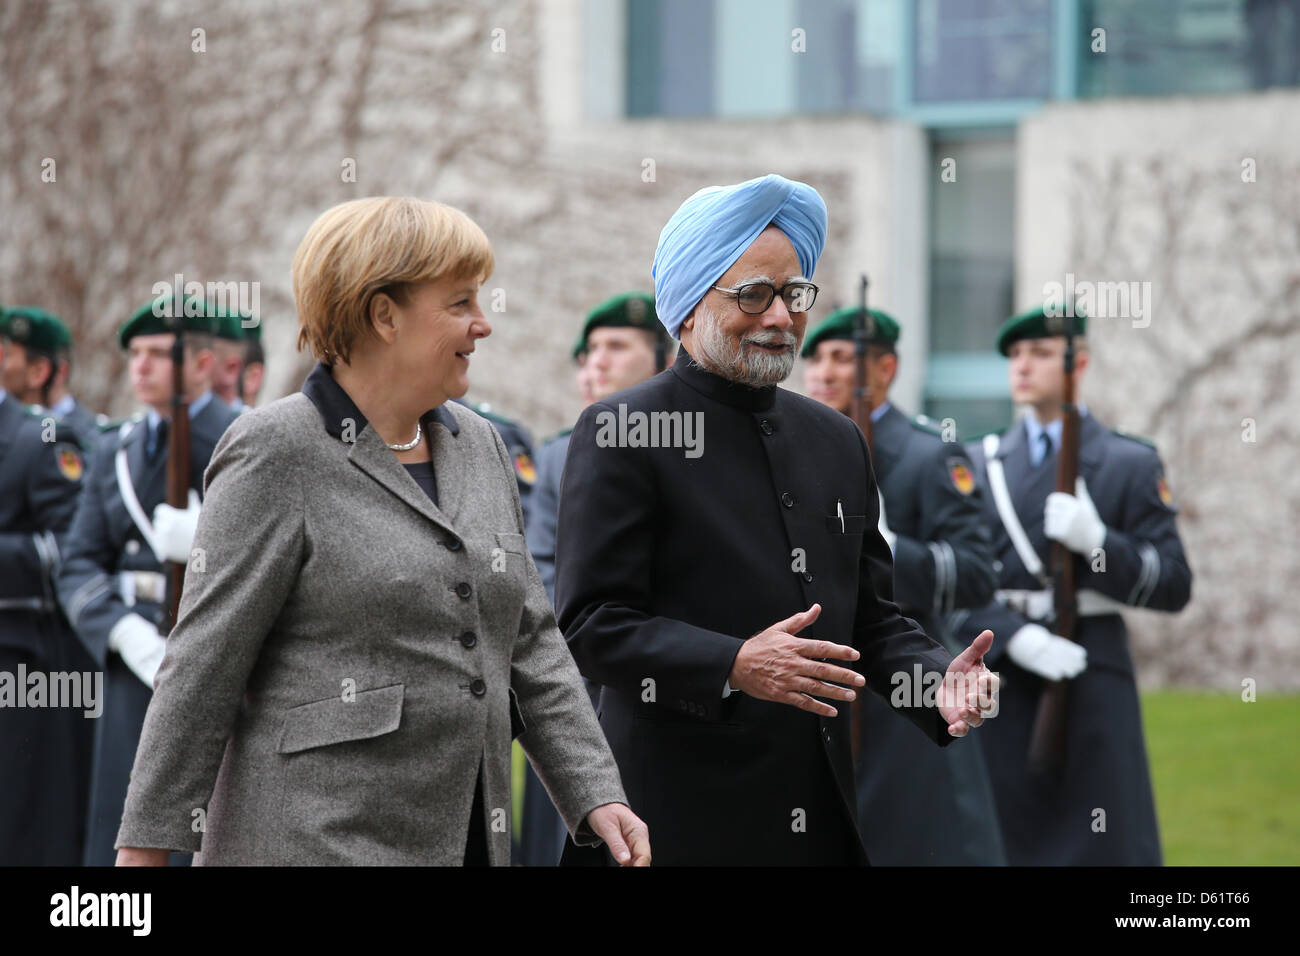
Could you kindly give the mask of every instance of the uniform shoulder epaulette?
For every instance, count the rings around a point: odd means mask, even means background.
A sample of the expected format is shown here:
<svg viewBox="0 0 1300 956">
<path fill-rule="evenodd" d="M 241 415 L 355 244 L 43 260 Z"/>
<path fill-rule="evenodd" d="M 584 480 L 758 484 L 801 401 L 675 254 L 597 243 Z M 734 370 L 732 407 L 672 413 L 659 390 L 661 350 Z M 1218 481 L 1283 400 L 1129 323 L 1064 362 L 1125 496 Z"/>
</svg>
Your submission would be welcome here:
<svg viewBox="0 0 1300 956">
<path fill-rule="evenodd" d="M 929 417 L 922 414 L 917 414 L 911 420 L 911 425 L 919 430 L 941 438 L 943 437 L 943 427 L 940 423 Z"/>
<path fill-rule="evenodd" d="M 1010 429 L 1005 428 L 997 428 L 969 436 L 964 436 L 961 440 L 963 444 L 977 444 L 990 435 L 1002 436 Z"/>
<path fill-rule="evenodd" d="M 515 425 L 516 423 L 494 411 L 489 403 L 469 404 L 470 409 L 480 416 L 496 423 L 507 425 Z"/>
<path fill-rule="evenodd" d="M 1113 429 L 1113 433 L 1120 437 L 1128 439 L 1146 446 L 1154 450 L 1156 449 L 1154 442 L 1147 438 Z"/>
</svg>

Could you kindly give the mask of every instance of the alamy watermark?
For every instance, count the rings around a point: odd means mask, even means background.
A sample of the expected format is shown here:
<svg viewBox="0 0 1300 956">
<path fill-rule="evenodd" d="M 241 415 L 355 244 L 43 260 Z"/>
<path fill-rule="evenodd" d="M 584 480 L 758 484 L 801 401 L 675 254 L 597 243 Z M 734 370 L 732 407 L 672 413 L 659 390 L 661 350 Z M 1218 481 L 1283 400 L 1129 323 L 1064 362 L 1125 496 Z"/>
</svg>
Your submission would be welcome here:
<svg viewBox="0 0 1300 956">
<path fill-rule="evenodd" d="M 179 309 L 188 317 L 204 317 L 205 301 L 228 315 L 239 315 L 241 328 L 253 328 L 260 324 L 260 282 L 210 281 L 205 284 L 195 280 L 184 281 L 183 274 L 175 274 L 172 280 L 155 282 L 151 290 L 154 297 L 153 314 L 159 318 L 175 318 Z"/>
<path fill-rule="evenodd" d="M 1066 274 L 1064 284 L 1052 280 L 1043 285 L 1044 315 L 1050 318 L 1073 317 L 1079 313 L 1098 319 L 1113 318 L 1132 319 L 1132 328 L 1147 328 L 1151 323 L 1152 297 L 1150 281 L 1105 281 L 1077 280 L 1073 272 Z"/>
<path fill-rule="evenodd" d="M 84 718 L 97 719 L 103 712 L 103 672 L 59 672 L 29 671 L 24 663 L 19 663 L 15 672 L 0 671 L 0 708 L 66 708 L 82 709 Z"/>
<path fill-rule="evenodd" d="M 605 409 L 596 415 L 597 432 L 595 440 L 598 447 L 643 448 L 682 448 L 687 459 L 702 457 L 704 446 L 704 412 L 660 411 L 648 412 L 637 410 L 629 412 L 625 404 L 619 403 L 617 413 Z"/>
</svg>

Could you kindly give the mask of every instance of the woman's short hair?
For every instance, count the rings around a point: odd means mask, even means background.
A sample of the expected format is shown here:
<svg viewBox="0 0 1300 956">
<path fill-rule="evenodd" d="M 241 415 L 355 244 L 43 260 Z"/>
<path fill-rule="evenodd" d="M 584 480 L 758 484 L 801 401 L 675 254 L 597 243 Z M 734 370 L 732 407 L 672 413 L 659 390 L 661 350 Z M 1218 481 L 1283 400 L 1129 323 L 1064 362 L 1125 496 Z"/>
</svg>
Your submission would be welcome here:
<svg viewBox="0 0 1300 956">
<path fill-rule="evenodd" d="M 485 280 L 495 268 L 491 245 L 481 228 L 458 209 L 433 201 L 412 198 L 374 197 L 345 202 L 320 214 L 298 246 L 292 265 L 293 286 L 299 321 L 298 349 L 309 348 L 316 357 L 328 364 L 349 359 L 351 349 L 361 336 L 374 333 L 368 315 L 370 302 L 377 293 L 386 293 L 401 305 L 406 305 L 412 285 L 447 277 Z"/>
</svg>

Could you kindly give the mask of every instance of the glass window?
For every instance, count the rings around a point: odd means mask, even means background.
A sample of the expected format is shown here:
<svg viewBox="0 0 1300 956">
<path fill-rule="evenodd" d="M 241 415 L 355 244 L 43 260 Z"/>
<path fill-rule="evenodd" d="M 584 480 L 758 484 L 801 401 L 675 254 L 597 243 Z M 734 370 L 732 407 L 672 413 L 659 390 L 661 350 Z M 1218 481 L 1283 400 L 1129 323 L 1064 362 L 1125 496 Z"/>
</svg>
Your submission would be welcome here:
<svg viewBox="0 0 1300 956">
<path fill-rule="evenodd" d="M 963 437 L 1007 424 L 1011 411 L 1006 382 L 1005 362 L 994 350 L 995 331 L 1014 310 L 1015 143 L 1005 136 L 961 139 L 933 138 L 931 145 L 930 259 L 929 268 L 929 360 L 926 373 L 926 413 L 936 418 L 954 417 Z M 949 169 L 954 180 L 943 181 L 942 170 Z"/>
<path fill-rule="evenodd" d="M 1047 98 L 1051 88 L 1052 0 L 918 0 L 915 10 L 913 99 L 919 103 Z"/>
<path fill-rule="evenodd" d="M 1300 0 L 1083 0 L 1081 7 L 1080 95 L 1086 97 L 1221 93 L 1276 86 L 1300 86 Z M 1105 29 L 1105 52 L 1093 52 L 1095 28 Z"/>
</svg>

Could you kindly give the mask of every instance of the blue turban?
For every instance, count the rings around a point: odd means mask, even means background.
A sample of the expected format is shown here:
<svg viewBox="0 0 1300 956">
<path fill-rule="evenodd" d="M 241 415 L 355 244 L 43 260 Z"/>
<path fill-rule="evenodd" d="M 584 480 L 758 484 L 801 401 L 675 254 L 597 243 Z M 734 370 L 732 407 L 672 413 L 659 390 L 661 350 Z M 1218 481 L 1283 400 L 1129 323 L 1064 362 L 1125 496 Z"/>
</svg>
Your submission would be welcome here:
<svg viewBox="0 0 1300 956">
<path fill-rule="evenodd" d="M 668 333 L 678 339 L 681 325 L 705 293 L 734 264 L 768 225 L 775 225 L 789 238 L 799 259 L 802 274 L 810 280 L 824 246 L 827 226 L 827 209 L 820 195 L 809 185 L 772 174 L 733 185 L 707 187 L 696 192 L 679 207 L 661 232 L 652 269 L 655 286 L 655 308 Z"/>
</svg>

